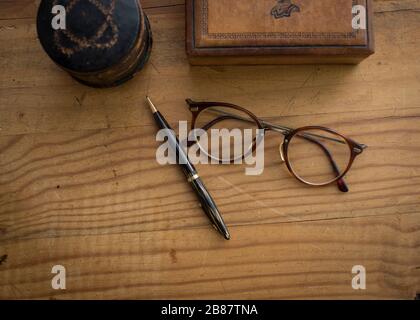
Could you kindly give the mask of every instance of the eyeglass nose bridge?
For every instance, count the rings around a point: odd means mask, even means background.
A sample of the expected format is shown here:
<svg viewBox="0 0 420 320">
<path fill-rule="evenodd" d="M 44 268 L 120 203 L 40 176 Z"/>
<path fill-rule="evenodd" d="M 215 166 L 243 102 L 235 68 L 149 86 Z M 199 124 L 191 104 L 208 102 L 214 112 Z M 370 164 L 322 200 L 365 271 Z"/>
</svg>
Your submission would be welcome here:
<svg viewBox="0 0 420 320">
<path fill-rule="evenodd" d="M 279 150 L 281 161 L 283 164 L 286 163 L 286 158 L 284 152 L 284 145 L 285 141 L 283 141 L 279 146 Z M 290 170 L 287 170 L 288 174 L 292 177 L 294 177 Z"/>
<path fill-rule="evenodd" d="M 284 146 L 284 142 L 282 142 L 279 146 L 279 151 L 282 162 L 284 163 L 286 162 L 283 149 L 285 148 L 283 148 Z"/>
</svg>

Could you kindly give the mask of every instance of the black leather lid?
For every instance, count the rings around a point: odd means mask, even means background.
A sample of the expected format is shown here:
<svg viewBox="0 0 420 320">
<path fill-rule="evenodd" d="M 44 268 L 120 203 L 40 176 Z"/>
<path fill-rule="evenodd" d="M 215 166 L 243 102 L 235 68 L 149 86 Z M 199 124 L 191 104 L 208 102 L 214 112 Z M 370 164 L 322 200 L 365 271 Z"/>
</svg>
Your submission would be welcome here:
<svg viewBox="0 0 420 320">
<path fill-rule="evenodd" d="M 133 48 L 138 38 L 142 24 L 138 0 L 42 0 L 38 13 L 37 24 L 38 36 L 43 47 L 50 57 L 58 64 L 67 69 L 77 72 L 90 72 L 103 70 L 119 63 Z M 63 5 L 66 9 L 66 30 L 53 30 L 52 23 L 55 14 L 51 13 L 54 5 Z"/>
</svg>

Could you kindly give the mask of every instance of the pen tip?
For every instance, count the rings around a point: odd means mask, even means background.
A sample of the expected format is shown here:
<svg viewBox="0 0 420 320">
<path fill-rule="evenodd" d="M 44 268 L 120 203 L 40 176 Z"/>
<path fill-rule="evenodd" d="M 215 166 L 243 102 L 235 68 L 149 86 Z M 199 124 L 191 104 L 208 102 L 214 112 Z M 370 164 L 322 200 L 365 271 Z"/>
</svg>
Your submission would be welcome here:
<svg viewBox="0 0 420 320">
<path fill-rule="evenodd" d="M 156 113 L 157 111 L 156 107 L 154 105 L 149 96 L 146 96 L 146 101 L 147 101 L 150 108 L 153 113 Z"/>
<path fill-rule="evenodd" d="M 230 240 L 231 238 L 229 233 L 227 230 L 224 232 L 224 236 L 226 240 Z"/>
</svg>

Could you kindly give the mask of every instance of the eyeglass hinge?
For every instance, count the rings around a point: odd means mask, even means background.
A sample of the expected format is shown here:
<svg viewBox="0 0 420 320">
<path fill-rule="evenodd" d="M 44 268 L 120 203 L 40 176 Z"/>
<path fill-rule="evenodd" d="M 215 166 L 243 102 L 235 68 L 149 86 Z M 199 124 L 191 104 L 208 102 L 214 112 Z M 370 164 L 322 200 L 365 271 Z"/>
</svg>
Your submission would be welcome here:
<svg viewBox="0 0 420 320">
<path fill-rule="evenodd" d="M 190 110 L 193 112 L 195 112 L 199 110 L 199 108 L 197 107 L 190 107 Z"/>
<path fill-rule="evenodd" d="M 352 150 L 357 154 L 361 154 L 363 151 L 364 150 L 358 147 L 356 147 Z"/>
</svg>

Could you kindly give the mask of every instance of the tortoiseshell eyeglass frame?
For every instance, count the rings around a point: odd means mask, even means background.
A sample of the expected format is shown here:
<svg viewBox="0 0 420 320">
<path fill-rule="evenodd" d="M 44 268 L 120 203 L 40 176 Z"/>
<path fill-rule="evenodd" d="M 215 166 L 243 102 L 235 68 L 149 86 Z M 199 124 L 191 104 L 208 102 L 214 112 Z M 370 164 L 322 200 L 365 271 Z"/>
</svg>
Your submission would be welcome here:
<svg viewBox="0 0 420 320">
<path fill-rule="evenodd" d="M 329 128 L 321 126 L 307 126 L 295 129 L 270 123 L 259 118 L 245 108 L 230 103 L 220 102 L 198 102 L 190 99 L 186 99 L 189 109 L 192 114 L 191 130 L 197 129 L 202 129 L 206 131 L 219 122 L 228 119 L 242 120 L 248 122 L 255 122 L 255 124 L 264 134 L 268 131 L 274 131 L 280 133 L 285 137 L 280 147 L 280 155 L 291 175 L 304 184 L 312 186 L 324 186 L 336 183 L 339 190 L 347 193 L 349 189 L 343 177 L 349 172 L 356 157 L 363 153 L 367 145 L 359 143 Z M 337 176 L 333 179 L 324 183 L 312 183 L 305 180 L 295 173 L 292 166 L 289 161 L 288 152 L 289 143 L 295 135 L 308 141 L 315 144 L 320 147 L 328 158 L 333 170 Z M 348 164 L 345 170 L 341 172 L 327 147 L 315 138 L 317 137 L 335 141 L 339 143 L 346 143 L 350 151 L 350 155 Z M 196 121 L 200 113 L 211 107 L 219 107 L 230 108 L 241 112 L 249 116 L 249 118 L 242 117 L 235 114 L 220 111 L 221 115 L 200 128 L 196 127 Z M 341 140 L 323 136 L 318 136 L 314 134 L 307 133 L 308 130 L 320 130 L 343 139 Z M 261 140 L 254 138 L 252 146 L 250 150 L 254 151 Z M 187 146 L 190 146 L 196 142 L 189 142 Z M 235 159 L 231 159 L 232 164 Z M 242 157 L 246 157 L 245 153 Z"/>
</svg>

